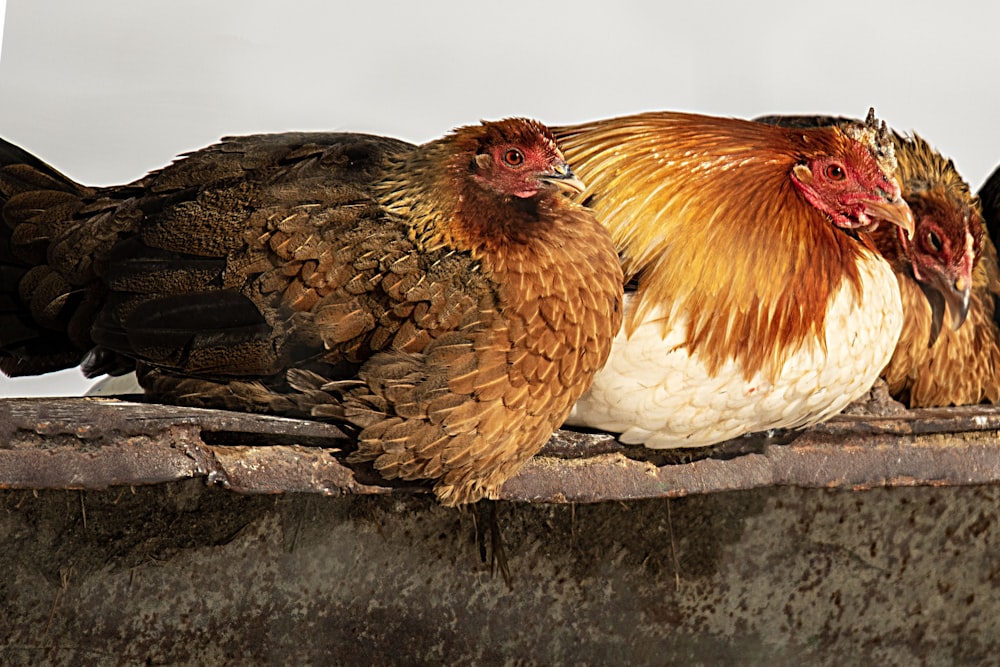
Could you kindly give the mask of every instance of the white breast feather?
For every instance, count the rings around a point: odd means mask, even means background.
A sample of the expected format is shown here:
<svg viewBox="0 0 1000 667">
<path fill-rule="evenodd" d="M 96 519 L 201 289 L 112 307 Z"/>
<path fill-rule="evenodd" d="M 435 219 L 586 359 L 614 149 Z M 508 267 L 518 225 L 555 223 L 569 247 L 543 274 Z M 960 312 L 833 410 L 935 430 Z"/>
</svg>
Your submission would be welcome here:
<svg viewBox="0 0 1000 667">
<path fill-rule="evenodd" d="M 713 376 L 699 357 L 692 357 L 682 345 L 688 324 L 682 316 L 665 336 L 662 329 L 663 310 L 654 309 L 629 338 L 622 329 L 614 341 L 608 362 L 570 414 L 567 424 L 617 432 L 622 442 L 656 448 L 694 447 L 711 445 L 749 432 L 771 429 L 804 427 L 827 419 L 867 392 L 892 355 L 902 327 L 902 308 L 896 278 L 884 260 L 867 252 L 860 264 L 861 302 L 846 283 L 833 297 L 825 319 L 826 353 L 817 339 L 809 339 L 788 358 L 772 386 L 760 373 L 747 382 L 739 365 L 731 359 Z M 626 295 L 626 313 L 630 297 Z"/>
</svg>

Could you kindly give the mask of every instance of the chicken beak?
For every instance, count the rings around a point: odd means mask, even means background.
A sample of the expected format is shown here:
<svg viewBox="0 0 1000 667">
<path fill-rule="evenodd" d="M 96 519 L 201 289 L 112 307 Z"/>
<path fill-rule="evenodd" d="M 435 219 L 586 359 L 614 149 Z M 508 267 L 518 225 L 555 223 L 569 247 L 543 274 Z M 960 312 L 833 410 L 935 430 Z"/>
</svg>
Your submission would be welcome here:
<svg viewBox="0 0 1000 667">
<path fill-rule="evenodd" d="M 931 308 L 932 320 L 928 347 L 932 346 L 939 336 L 943 322 L 946 307 L 951 317 L 950 324 L 952 330 L 958 330 L 963 324 L 969 312 L 971 293 L 971 276 L 961 276 L 953 280 L 943 274 L 938 273 L 933 275 L 928 283 L 918 282 L 925 295 Z"/>
<path fill-rule="evenodd" d="M 957 330 L 962 326 L 966 319 L 970 308 L 971 290 L 971 281 L 960 277 L 953 283 L 952 288 L 945 293 L 945 299 L 952 317 L 952 326 L 953 330 Z"/>
<path fill-rule="evenodd" d="M 873 220 L 883 220 L 896 225 L 906 232 L 906 238 L 912 239 L 915 228 L 915 221 L 911 210 L 903 198 L 897 194 L 890 199 L 879 201 L 868 201 L 865 205 L 865 214 Z"/>
<path fill-rule="evenodd" d="M 568 164 L 563 161 L 554 165 L 551 172 L 540 176 L 538 179 L 574 193 L 579 193 L 583 192 L 585 188 L 585 184 L 579 179 L 575 175 Z"/>
</svg>

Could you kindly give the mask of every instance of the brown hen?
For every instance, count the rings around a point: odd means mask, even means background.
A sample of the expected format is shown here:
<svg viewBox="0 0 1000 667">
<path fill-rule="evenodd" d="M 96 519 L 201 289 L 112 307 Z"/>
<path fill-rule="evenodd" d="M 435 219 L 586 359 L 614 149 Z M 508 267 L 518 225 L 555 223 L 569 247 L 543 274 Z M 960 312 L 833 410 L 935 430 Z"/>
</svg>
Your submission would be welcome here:
<svg viewBox="0 0 1000 667">
<path fill-rule="evenodd" d="M 337 420 L 358 438 L 355 461 L 370 461 L 387 478 L 432 480 L 439 501 L 450 506 L 495 496 L 502 482 L 541 447 L 603 364 L 621 317 L 622 272 L 607 231 L 562 192 L 581 188 L 546 129 L 533 121 L 513 119 L 464 128 L 420 148 L 388 138 L 351 134 L 284 134 L 232 138 L 194 153 L 130 185 L 103 189 L 82 188 L 9 143 L 1 152 L 0 186 L 8 235 L 3 252 L 5 287 L 20 291 L 0 314 L 0 367 L 9 374 L 38 373 L 83 362 L 90 373 L 136 369 L 142 385 L 155 400 Z"/>
<path fill-rule="evenodd" d="M 897 135 L 900 186 L 915 215 L 916 227 L 913 242 L 902 247 L 903 262 L 909 254 L 911 272 L 897 271 L 904 305 L 904 327 L 895 353 L 882 374 L 895 398 L 911 408 L 974 404 L 1000 400 L 1000 334 L 996 322 L 996 300 L 1000 294 L 1000 278 L 996 249 L 986 234 L 978 200 L 952 163 L 918 136 L 904 137 Z M 947 303 L 952 326 L 941 328 L 942 302 Z M 879 240 L 879 248 L 889 248 L 889 240 Z"/>
</svg>

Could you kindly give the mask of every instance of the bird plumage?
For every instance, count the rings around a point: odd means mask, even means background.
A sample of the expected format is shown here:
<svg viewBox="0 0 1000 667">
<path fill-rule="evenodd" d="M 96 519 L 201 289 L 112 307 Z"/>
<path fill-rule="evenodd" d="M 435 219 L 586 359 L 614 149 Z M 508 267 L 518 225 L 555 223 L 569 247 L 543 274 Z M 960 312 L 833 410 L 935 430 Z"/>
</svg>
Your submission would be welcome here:
<svg viewBox="0 0 1000 667">
<path fill-rule="evenodd" d="M 96 290 L 101 302 L 87 341 L 75 348 L 77 363 L 86 355 L 94 371 L 133 359 L 146 392 L 161 401 L 330 419 L 339 422 L 358 438 L 354 461 L 369 461 L 387 478 L 433 480 L 438 498 L 449 506 L 495 496 L 502 482 L 543 445 L 603 363 L 621 316 L 622 274 L 610 237 L 589 212 L 565 197 L 563 189 L 579 187 L 545 127 L 531 121 L 514 119 L 464 128 L 419 148 L 396 140 L 355 134 L 287 134 L 229 138 L 128 186 L 78 194 L 70 216 L 41 210 L 11 219 L 15 238 L 22 223 L 51 230 L 77 248 L 88 237 L 116 237 L 90 256 L 94 270 L 66 291 Z M 5 370 L 18 368 L 20 350 L 1 345 Z M 103 203 L 97 218 L 86 215 L 90 197 Z"/>
<path fill-rule="evenodd" d="M 841 129 L 790 130 L 739 120 L 662 111 L 553 129 L 562 149 L 589 186 L 583 197 L 609 229 L 622 257 L 626 279 L 637 282 L 637 290 L 626 297 L 626 323 L 613 346 L 610 361 L 575 408 L 569 423 L 622 432 L 622 440 L 657 447 L 687 447 L 711 444 L 748 431 L 805 425 L 825 418 L 868 389 L 891 352 L 902 324 L 899 293 L 889 268 L 875 250 L 865 230 L 880 219 L 913 225 L 891 173 L 895 168 L 890 150 L 872 126 Z M 865 186 L 842 192 L 856 181 Z M 849 179 L 840 170 L 853 170 Z"/>
<path fill-rule="evenodd" d="M 904 312 L 904 323 L 897 347 L 882 374 L 893 397 L 910 407 L 936 407 L 997 401 L 1000 396 L 1000 352 L 995 314 L 1000 285 L 995 247 L 986 235 L 979 202 L 952 162 L 916 133 L 892 132 L 902 195 L 914 213 L 915 229 L 912 240 L 901 236 L 896 229 L 881 226 L 872 233 L 876 246 L 894 269 L 899 283 Z M 768 116 L 757 120 L 792 127 L 812 127 L 856 123 L 852 118 L 818 116 Z M 949 327 L 942 326 L 946 311 Z"/>
<path fill-rule="evenodd" d="M 904 265 L 897 270 L 904 306 L 904 326 L 897 349 L 883 373 L 891 394 L 909 407 L 937 407 L 1000 401 L 1000 334 L 995 319 L 1000 287 L 996 248 L 986 234 L 980 204 L 950 159 L 945 158 L 918 135 L 897 136 L 897 155 L 902 192 L 915 214 L 916 226 L 913 241 L 900 253 Z M 940 326 L 946 303 L 951 316 L 949 328 Z M 879 242 L 880 248 L 889 246 L 888 240 Z"/>
<path fill-rule="evenodd" d="M 981 251 L 973 271 L 971 300 L 967 321 L 957 332 L 946 330 L 911 374 L 908 399 L 911 407 L 929 407 L 970 404 L 985 402 L 1000 403 L 1000 267 L 996 245 L 1000 228 L 1000 167 L 985 182 L 973 200 L 981 209 L 984 234 Z"/>
<path fill-rule="evenodd" d="M 997 301 L 1000 296 L 1000 282 L 996 248 L 987 237 L 973 274 L 969 311 L 965 323 L 957 330 L 943 328 L 937 340 L 929 348 L 925 342 L 929 336 L 930 309 L 920 290 L 911 285 L 902 288 L 907 315 L 916 313 L 915 324 L 904 326 L 899 345 L 883 374 L 892 395 L 910 408 L 977 404 L 982 402 L 997 403 L 1000 398 L 1000 329 L 997 324 Z"/>
</svg>

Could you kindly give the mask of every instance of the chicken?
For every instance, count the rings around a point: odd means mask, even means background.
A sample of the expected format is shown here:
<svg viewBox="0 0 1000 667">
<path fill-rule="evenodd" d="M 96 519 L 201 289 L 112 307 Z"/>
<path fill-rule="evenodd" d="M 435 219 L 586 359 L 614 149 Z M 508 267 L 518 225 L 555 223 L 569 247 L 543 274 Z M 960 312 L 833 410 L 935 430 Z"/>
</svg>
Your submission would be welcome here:
<svg viewBox="0 0 1000 667">
<path fill-rule="evenodd" d="M 935 407 L 992 402 L 1000 400 L 1000 352 L 997 327 L 994 321 L 995 299 L 999 293 L 996 249 L 986 236 L 978 201 L 950 159 L 945 158 L 918 134 L 892 133 L 902 194 L 915 216 L 915 234 L 911 242 L 886 226 L 874 231 L 875 244 L 896 272 L 904 310 L 904 324 L 896 350 L 882 374 L 892 396 L 909 407 Z M 810 127 L 857 122 L 850 119 L 825 116 L 770 116 L 756 119 L 789 127 Z M 950 328 L 941 330 L 945 309 L 950 313 Z"/>
<path fill-rule="evenodd" d="M 998 166 L 988 178 L 979 191 L 978 196 L 980 200 L 982 212 L 990 240 L 994 246 L 1000 244 L 1000 166 Z"/>
<path fill-rule="evenodd" d="M 910 408 L 976 404 L 984 402 L 997 403 L 1000 399 L 1000 330 L 997 323 L 997 301 L 1000 296 L 1000 270 L 995 247 L 990 239 L 985 238 L 982 253 L 973 272 L 969 313 L 965 324 L 958 330 L 943 330 L 939 339 L 929 348 L 921 345 L 923 354 L 917 354 L 919 341 L 924 340 L 924 329 L 915 334 L 906 349 L 911 354 L 903 356 L 903 338 L 890 364 L 883 373 L 894 396 Z M 921 304 L 926 318 L 927 305 Z"/>
<path fill-rule="evenodd" d="M 996 300 L 1000 293 L 1000 277 L 995 246 L 986 235 L 979 202 L 952 163 L 917 136 L 897 139 L 899 178 L 905 196 L 915 214 L 916 228 L 913 243 L 902 249 L 912 260 L 912 275 L 897 271 L 903 299 L 905 317 L 904 328 L 894 355 L 882 374 L 893 396 L 911 408 L 974 404 L 1000 401 L 1000 333 L 995 320 Z M 941 328 L 942 299 L 951 313 L 952 328 Z"/>
<path fill-rule="evenodd" d="M 496 496 L 501 484 L 544 444 L 605 361 L 621 321 L 622 271 L 608 232 L 567 194 L 583 189 L 544 126 L 521 118 L 467 127 L 418 148 L 398 140 L 355 134 L 279 134 L 224 139 L 130 185 L 101 189 L 83 188 L 9 143 L 1 150 L 0 189 L 7 228 L 3 258 L 7 308 L 0 315 L 0 367 L 9 374 L 37 373 L 82 362 L 89 373 L 135 369 L 150 397 L 173 403 L 311 417 L 339 422 L 358 439 L 351 461 L 370 462 L 388 479 L 430 480 L 441 503 L 452 506 Z"/>
<path fill-rule="evenodd" d="M 586 200 L 610 231 L 622 258 L 626 280 L 637 284 L 625 299 L 625 325 L 614 341 L 608 363 L 573 410 L 567 424 L 619 432 L 622 442 L 660 448 L 707 446 L 748 432 L 806 426 L 830 417 L 868 390 L 892 353 L 903 322 L 899 290 L 888 264 L 875 250 L 866 230 L 883 220 L 912 232 L 913 218 L 892 175 L 896 167 L 885 129 L 874 121 L 844 129 L 789 130 L 748 121 L 669 112 L 655 112 L 553 129 L 562 150 L 588 185 Z"/>
</svg>

